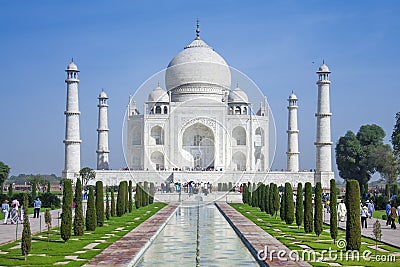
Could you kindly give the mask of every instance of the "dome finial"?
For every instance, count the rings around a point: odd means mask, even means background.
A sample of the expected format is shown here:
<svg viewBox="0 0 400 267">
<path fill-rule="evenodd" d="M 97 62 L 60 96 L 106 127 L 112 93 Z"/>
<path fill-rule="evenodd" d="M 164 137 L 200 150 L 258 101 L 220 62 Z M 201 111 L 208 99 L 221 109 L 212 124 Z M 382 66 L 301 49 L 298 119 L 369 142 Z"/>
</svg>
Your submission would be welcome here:
<svg viewBox="0 0 400 267">
<path fill-rule="evenodd" d="M 200 32 L 199 23 L 199 19 L 197 19 L 197 23 L 196 27 L 197 25 L 196 30 L 196 39 L 200 39 Z"/>
</svg>

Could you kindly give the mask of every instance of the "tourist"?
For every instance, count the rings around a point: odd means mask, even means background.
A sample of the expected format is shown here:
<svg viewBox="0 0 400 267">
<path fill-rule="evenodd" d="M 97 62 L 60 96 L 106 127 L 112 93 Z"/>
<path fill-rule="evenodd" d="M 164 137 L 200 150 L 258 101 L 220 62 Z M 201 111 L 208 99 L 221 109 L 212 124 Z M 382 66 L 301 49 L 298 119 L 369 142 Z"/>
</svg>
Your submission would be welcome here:
<svg viewBox="0 0 400 267">
<path fill-rule="evenodd" d="M 391 225 L 391 229 L 396 229 L 396 226 L 395 221 L 397 217 L 398 219 L 398 215 L 397 210 L 394 204 L 392 203 L 390 211 L 390 217 Z"/>
<path fill-rule="evenodd" d="M 18 199 L 17 201 L 16 199 L 12 201 L 11 208 L 12 206 L 10 213 L 10 220 L 12 224 L 17 224 L 18 220 L 18 208 L 19 204 Z"/>
<path fill-rule="evenodd" d="M 3 224 L 7 224 L 7 222 L 9 211 L 9 206 L 8 202 L 9 202 L 6 198 L 6 201 L 5 199 L 2 205 L 2 211 L 4 218 Z"/>
<path fill-rule="evenodd" d="M 343 222 L 344 221 L 344 217 L 346 216 L 347 211 L 343 198 L 340 203 L 339 202 L 337 212 L 339 219 L 339 221 Z"/>
<path fill-rule="evenodd" d="M 34 217 L 32 218 L 39 218 L 39 215 L 42 203 L 41 202 L 38 196 L 35 201 L 34 199 Z"/>
<path fill-rule="evenodd" d="M 362 228 L 364 228 L 364 224 L 366 229 L 367 227 L 367 218 L 369 217 L 368 208 L 369 207 L 365 206 L 361 209 L 360 213 L 361 219 L 361 224 Z"/>
<path fill-rule="evenodd" d="M 397 207 L 398 221 L 400 224 L 400 203 L 398 207 Z"/>
<path fill-rule="evenodd" d="M 386 211 L 387 219 L 386 226 L 388 226 L 391 222 L 390 213 L 391 207 L 391 203 L 393 202 L 389 201 L 386 206 Z"/>
<path fill-rule="evenodd" d="M 375 209 L 374 205 L 372 201 L 367 200 L 366 202 L 367 204 L 369 216 L 370 220 L 371 219 L 374 211 L 375 211 Z"/>
</svg>

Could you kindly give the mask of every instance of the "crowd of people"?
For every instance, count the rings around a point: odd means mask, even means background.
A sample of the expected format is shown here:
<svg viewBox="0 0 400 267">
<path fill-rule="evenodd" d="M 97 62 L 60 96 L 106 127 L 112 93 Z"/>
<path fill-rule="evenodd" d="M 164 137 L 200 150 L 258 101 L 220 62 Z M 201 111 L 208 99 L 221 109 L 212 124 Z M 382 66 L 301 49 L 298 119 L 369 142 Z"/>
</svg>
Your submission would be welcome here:
<svg viewBox="0 0 400 267">
<path fill-rule="evenodd" d="M 3 224 L 8 224 L 9 219 L 11 224 L 16 224 L 23 221 L 23 207 L 22 207 L 17 199 L 12 200 L 11 204 L 9 204 L 9 202 L 6 198 L 2 204 L 1 208 L 3 215 Z M 33 204 L 34 210 L 34 214 L 33 218 L 39 218 L 39 215 L 42 204 L 38 196 L 34 201 Z"/>
</svg>

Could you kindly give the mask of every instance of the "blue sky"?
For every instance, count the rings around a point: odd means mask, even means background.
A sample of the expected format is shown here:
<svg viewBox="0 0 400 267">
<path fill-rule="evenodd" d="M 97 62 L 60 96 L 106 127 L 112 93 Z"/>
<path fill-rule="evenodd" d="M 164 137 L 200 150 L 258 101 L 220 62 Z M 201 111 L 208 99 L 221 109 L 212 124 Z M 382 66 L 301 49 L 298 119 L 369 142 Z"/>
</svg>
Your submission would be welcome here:
<svg viewBox="0 0 400 267">
<path fill-rule="evenodd" d="M 194 38 L 196 18 L 200 18 L 201 36 L 212 47 L 233 67 L 248 75 L 261 89 L 267 97 L 275 117 L 277 132 L 277 153 L 273 168 L 280 169 L 286 166 L 287 99 L 292 89 L 299 97 L 300 165 L 302 169 L 315 168 L 315 137 L 317 88 L 315 72 L 324 59 L 332 71 L 331 80 L 332 139 L 334 143 L 348 130 L 357 131 L 361 125 L 375 123 L 383 127 L 386 132 L 388 141 L 393 128 L 395 112 L 400 111 L 399 96 L 400 21 L 398 17 L 400 5 L 397 1 L 167 1 L 14 1 L 0 0 L 0 26 L 1 92 L 0 119 L 2 123 L 0 134 L 0 160 L 11 166 L 11 174 L 28 173 L 54 173 L 60 176 L 64 160 L 64 140 L 66 87 L 64 70 L 72 57 L 81 71 L 80 80 L 81 140 L 81 165 L 94 168 L 96 163 L 97 123 L 97 97 L 103 87 L 109 96 L 110 162 L 112 168 L 117 169 L 125 165 L 121 141 L 123 117 L 129 96 L 150 76 L 166 67 L 170 60 Z"/>
</svg>

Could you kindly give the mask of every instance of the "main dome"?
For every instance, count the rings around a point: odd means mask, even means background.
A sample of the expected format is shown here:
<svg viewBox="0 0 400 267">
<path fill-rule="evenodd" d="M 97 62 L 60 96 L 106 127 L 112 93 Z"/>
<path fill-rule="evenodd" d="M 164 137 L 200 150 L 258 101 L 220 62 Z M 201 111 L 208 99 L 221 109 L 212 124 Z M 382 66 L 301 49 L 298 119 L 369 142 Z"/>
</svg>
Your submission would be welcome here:
<svg viewBox="0 0 400 267">
<path fill-rule="evenodd" d="M 220 101 L 223 96 L 225 91 L 229 90 L 231 83 L 231 75 L 229 67 L 224 59 L 202 40 L 200 38 L 198 33 L 196 39 L 194 40 L 172 59 L 167 68 L 165 78 L 166 89 L 171 92 L 171 101 L 185 101 L 199 96 L 210 97 Z"/>
</svg>

